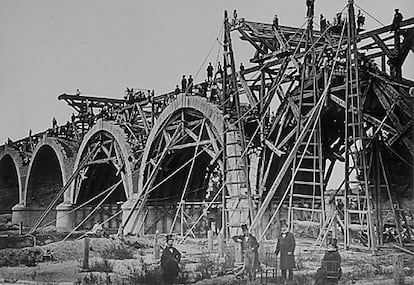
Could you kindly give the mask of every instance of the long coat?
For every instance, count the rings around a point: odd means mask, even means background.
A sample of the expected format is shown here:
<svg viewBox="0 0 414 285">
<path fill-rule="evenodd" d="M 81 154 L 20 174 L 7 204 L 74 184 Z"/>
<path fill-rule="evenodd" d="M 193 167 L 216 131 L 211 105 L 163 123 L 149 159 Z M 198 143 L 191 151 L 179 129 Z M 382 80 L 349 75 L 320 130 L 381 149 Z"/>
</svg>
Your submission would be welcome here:
<svg viewBox="0 0 414 285">
<path fill-rule="evenodd" d="M 329 261 L 335 261 L 340 263 L 341 262 L 341 258 L 339 252 L 336 250 L 329 251 L 329 250 L 325 252 L 323 259 L 324 262 Z"/>
<path fill-rule="evenodd" d="M 323 285 L 327 284 L 327 272 L 326 263 L 332 261 L 339 262 L 338 278 L 338 282 L 339 281 L 342 275 L 342 271 L 340 266 L 341 258 L 339 253 L 336 249 L 335 251 L 326 251 L 322 260 L 322 266 L 318 269 L 316 274 L 315 277 L 315 285 Z"/>
<path fill-rule="evenodd" d="M 178 265 L 181 259 L 181 254 L 176 248 L 167 246 L 163 251 L 162 253 L 161 260 L 161 266 L 163 270 L 163 280 L 169 283 L 172 284 L 174 280 L 178 275 L 179 271 L 179 267 Z"/>
<path fill-rule="evenodd" d="M 242 244 L 242 248 L 243 252 L 245 266 L 249 276 L 254 274 L 255 271 L 259 266 L 258 252 L 259 244 L 257 240 L 253 235 L 249 233 L 249 234 L 237 236 L 233 236 L 232 238 L 234 241 Z"/>
<path fill-rule="evenodd" d="M 295 267 L 294 253 L 295 247 L 295 239 L 293 234 L 289 232 L 286 234 L 281 234 L 279 238 L 278 239 L 277 245 L 275 253 L 278 255 L 280 251 L 280 267 L 282 270 L 291 269 Z M 292 254 L 287 254 L 290 253 Z"/>
</svg>

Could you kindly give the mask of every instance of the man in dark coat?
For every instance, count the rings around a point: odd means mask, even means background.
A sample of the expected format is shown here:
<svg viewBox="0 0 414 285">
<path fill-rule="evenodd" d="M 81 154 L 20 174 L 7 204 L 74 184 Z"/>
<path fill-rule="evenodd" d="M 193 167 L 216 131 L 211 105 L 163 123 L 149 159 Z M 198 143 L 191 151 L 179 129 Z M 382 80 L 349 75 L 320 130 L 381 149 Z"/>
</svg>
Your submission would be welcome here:
<svg viewBox="0 0 414 285">
<path fill-rule="evenodd" d="M 242 244 L 242 249 L 244 261 L 244 272 L 246 272 L 248 276 L 249 280 L 255 279 L 256 269 L 259 263 L 258 256 L 258 252 L 259 244 L 254 236 L 250 234 L 248 228 L 246 224 L 242 224 L 241 229 L 242 227 L 243 234 L 239 236 L 233 236 L 232 238 L 234 241 Z"/>
<path fill-rule="evenodd" d="M 399 12 L 399 9 L 395 9 L 395 12 L 392 24 L 391 26 L 393 31 L 398 31 L 400 28 L 401 23 L 403 19 L 403 15 Z"/>
<path fill-rule="evenodd" d="M 289 273 L 288 279 L 293 281 L 293 269 L 295 266 L 294 254 L 295 246 L 295 239 L 293 233 L 290 233 L 287 226 L 285 222 L 282 222 L 281 229 L 281 234 L 278 239 L 276 248 L 275 252 L 276 256 L 280 253 L 280 268 L 282 273 L 282 277 L 283 283 L 286 279 L 287 270 Z"/>
<path fill-rule="evenodd" d="M 188 82 L 188 86 L 187 90 L 188 88 L 188 93 L 192 94 L 190 93 L 192 93 L 193 85 L 193 80 L 192 75 L 189 75 Z"/>
<path fill-rule="evenodd" d="M 185 76 L 185 75 L 182 76 L 181 85 L 181 92 L 184 92 L 182 93 L 186 92 L 187 84 L 187 80 Z"/>
<path fill-rule="evenodd" d="M 207 68 L 207 78 L 208 82 L 211 82 L 212 81 L 213 73 L 214 68 L 213 67 L 211 63 L 212 62 L 210 62 Z"/>
<path fill-rule="evenodd" d="M 322 285 L 327 284 L 328 281 L 332 281 L 328 284 L 334 284 L 338 282 L 342 276 L 342 272 L 340 264 L 341 262 L 341 258 L 337 246 L 337 240 L 334 238 L 328 242 L 328 248 L 323 257 L 321 267 L 317 271 L 315 278 L 315 285 Z M 330 271 L 337 271 L 335 276 L 334 272 Z M 329 266 L 329 276 L 327 275 L 328 271 Z M 327 280 L 332 278 L 334 280 Z M 330 266 L 327 265 L 330 264 Z"/>
<path fill-rule="evenodd" d="M 173 244 L 174 240 L 172 235 L 167 235 L 166 239 L 167 245 L 164 249 L 162 253 L 161 260 L 161 268 L 162 266 L 164 284 L 173 284 L 178 275 L 179 271 L 179 265 L 181 258 L 181 254 L 177 249 L 173 247 Z"/>
<path fill-rule="evenodd" d="M 307 17 L 312 18 L 314 15 L 314 0 L 306 0 L 307 12 Z"/>
<path fill-rule="evenodd" d="M 176 85 L 176 87 L 174 91 L 175 96 L 176 95 L 179 95 L 180 93 L 180 89 L 178 85 Z"/>
</svg>

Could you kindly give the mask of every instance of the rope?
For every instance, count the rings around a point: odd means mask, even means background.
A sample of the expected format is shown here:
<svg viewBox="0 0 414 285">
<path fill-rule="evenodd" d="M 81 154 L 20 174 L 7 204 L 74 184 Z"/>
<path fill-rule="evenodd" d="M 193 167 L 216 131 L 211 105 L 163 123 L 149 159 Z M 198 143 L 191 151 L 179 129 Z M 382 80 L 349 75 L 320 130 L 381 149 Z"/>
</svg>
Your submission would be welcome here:
<svg viewBox="0 0 414 285">
<path fill-rule="evenodd" d="M 387 25 L 384 24 L 368 12 L 361 7 L 355 3 L 354 2 L 355 6 L 356 6 L 365 13 L 373 19 L 384 27 L 385 26 Z"/>
<path fill-rule="evenodd" d="M 117 187 L 118 185 L 122 183 L 122 178 L 121 180 L 112 186 L 111 185 L 111 190 L 103 199 L 88 215 L 72 230 L 62 241 L 66 241 L 82 224 L 92 216 L 103 203 L 114 191 Z"/>
<path fill-rule="evenodd" d="M 123 209 L 122 209 L 118 211 L 107 219 L 100 223 L 98 224 L 101 226 L 102 226 L 106 223 L 112 220 L 113 219 L 123 211 Z M 79 240 L 88 235 L 87 231 L 86 233 L 85 233 L 78 238 L 76 239 Z"/>
<path fill-rule="evenodd" d="M 99 195 L 93 197 L 87 201 L 83 203 L 75 208 L 71 210 L 67 213 L 66 214 L 52 220 L 40 227 L 36 230 L 42 229 L 51 224 L 69 215 L 75 211 L 85 206 L 89 203 L 106 193 L 112 189 L 112 186 L 102 192 L 98 194 Z"/>
<path fill-rule="evenodd" d="M 213 42 L 213 43 L 207 55 L 204 59 L 202 63 L 196 73 L 194 77 L 194 80 L 198 78 L 198 76 L 201 71 L 201 70 L 204 66 L 211 53 L 217 42 L 219 42 L 218 38 L 222 32 L 224 24 L 222 24 L 220 28 L 216 38 Z M 185 93 L 187 93 L 190 87 L 189 84 L 186 88 Z"/>
<path fill-rule="evenodd" d="M 252 106 L 237 120 L 233 123 L 232 122 L 231 127 L 233 127 L 249 113 L 258 105 L 262 102 L 259 101 Z M 276 84 L 271 90 L 269 90 L 266 96 L 264 96 L 262 100 L 266 100 L 274 90 L 280 86 L 280 84 Z M 298 50 L 299 50 L 300 44 L 304 36 L 304 31 L 303 30 L 302 37 L 296 48 L 294 54 L 290 57 L 293 58 L 294 58 Z M 283 74 L 283 76 L 281 80 L 279 81 L 281 82 L 286 78 L 287 74 Z"/>
<path fill-rule="evenodd" d="M 317 112 L 318 112 L 317 118 L 320 114 L 322 109 L 321 107 L 322 103 L 327 95 L 330 87 L 334 72 L 336 63 L 336 60 L 335 60 L 332 67 L 332 71 L 331 72 L 328 80 L 328 84 L 326 85 L 325 90 L 319 99 L 318 103 L 315 106 L 312 110 L 312 114 L 309 116 L 309 120 L 311 119 L 314 113 L 315 111 L 316 113 L 316 108 L 319 108 Z M 277 208 L 270 219 L 267 225 L 260 236 L 259 240 L 261 241 L 263 238 L 265 234 L 279 210 L 282 204 L 286 198 L 289 192 L 287 191 L 286 190 L 281 199 Z M 340 49 L 340 45 L 342 42 L 345 29 L 345 25 L 343 25 L 341 36 L 339 41 L 338 48 L 335 55 L 335 59 L 338 57 Z M 288 187 L 286 188 L 289 188 L 291 183 L 293 183 L 293 179 L 292 179 Z M 299 164 L 303 158 L 303 153 L 301 157 Z M 297 171 L 297 168 L 294 174 L 291 175 L 295 176 Z M 313 128 L 316 126 L 315 121 L 314 124 Z M 256 217 L 254 222 L 252 223 L 255 223 L 257 217 Z M 309 121 L 305 124 L 311 123 Z M 310 142 L 307 142 L 307 146 L 308 144 Z"/>
</svg>

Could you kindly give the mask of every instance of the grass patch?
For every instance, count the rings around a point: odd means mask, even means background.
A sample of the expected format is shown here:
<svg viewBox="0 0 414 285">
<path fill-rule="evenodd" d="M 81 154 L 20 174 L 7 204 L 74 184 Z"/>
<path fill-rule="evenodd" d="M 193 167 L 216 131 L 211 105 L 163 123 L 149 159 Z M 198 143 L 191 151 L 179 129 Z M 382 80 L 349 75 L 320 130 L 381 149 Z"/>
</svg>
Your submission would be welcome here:
<svg viewBox="0 0 414 285">
<path fill-rule="evenodd" d="M 113 266 L 108 260 L 104 258 L 103 260 L 97 261 L 90 265 L 89 267 L 90 271 L 101 272 L 110 273 L 108 272 L 113 272 Z"/>
<path fill-rule="evenodd" d="M 129 248 L 122 246 L 113 245 L 108 248 L 103 249 L 100 253 L 103 259 L 114 259 L 121 260 L 128 259 L 132 259 L 134 258 L 134 254 Z"/>
<path fill-rule="evenodd" d="M 129 272 L 128 281 L 132 284 L 163 284 L 162 275 L 162 271 L 160 267 L 158 267 L 154 269 L 149 269 L 147 265 L 143 263 L 142 268 L 130 267 L 129 268 Z"/>
</svg>

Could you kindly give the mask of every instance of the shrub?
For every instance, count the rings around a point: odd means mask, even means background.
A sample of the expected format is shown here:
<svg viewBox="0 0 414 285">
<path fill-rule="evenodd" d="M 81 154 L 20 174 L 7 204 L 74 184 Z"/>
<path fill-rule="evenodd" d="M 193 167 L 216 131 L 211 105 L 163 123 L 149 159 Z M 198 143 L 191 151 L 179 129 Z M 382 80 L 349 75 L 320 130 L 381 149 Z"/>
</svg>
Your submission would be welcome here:
<svg viewBox="0 0 414 285">
<path fill-rule="evenodd" d="M 104 272 L 108 273 L 113 271 L 113 266 L 108 260 L 104 258 L 102 261 L 97 261 L 92 264 L 89 268 L 91 271 Z"/>
<path fill-rule="evenodd" d="M 162 273 L 160 268 L 158 267 L 153 269 L 149 269 L 147 265 L 143 264 L 142 268 L 139 269 L 134 267 L 129 267 L 129 274 L 128 281 L 132 284 L 162 284 Z"/>
<path fill-rule="evenodd" d="M 108 248 L 106 248 L 100 251 L 102 258 L 107 259 L 115 259 L 119 260 L 128 259 L 132 259 L 134 254 L 133 253 L 129 248 L 121 246 L 120 246 L 113 245 Z"/>
</svg>

